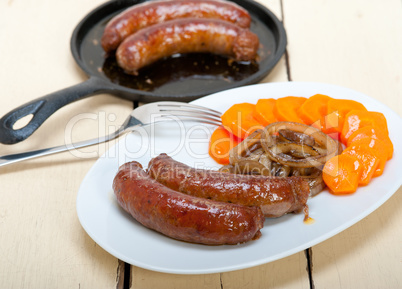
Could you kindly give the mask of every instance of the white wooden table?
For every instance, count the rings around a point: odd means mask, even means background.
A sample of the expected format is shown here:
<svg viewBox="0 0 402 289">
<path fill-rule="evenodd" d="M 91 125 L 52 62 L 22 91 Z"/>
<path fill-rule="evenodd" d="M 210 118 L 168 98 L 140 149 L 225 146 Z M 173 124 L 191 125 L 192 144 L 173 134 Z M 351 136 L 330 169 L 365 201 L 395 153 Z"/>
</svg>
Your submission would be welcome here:
<svg viewBox="0 0 402 289">
<path fill-rule="evenodd" d="M 201 275 L 173 275 L 154 272 L 125 264 L 103 250 L 85 232 L 78 221 L 76 210 L 76 196 L 80 183 L 97 158 L 114 142 L 85 149 L 93 156 L 86 159 L 78 158 L 67 152 L 0 168 L 0 288 L 253 288 L 402 288 L 402 192 L 401 187 L 391 199 L 373 213 L 347 230 L 308 250 L 271 263 L 248 269 L 228 273 Z M 331 83 L 360 91 L 384 103 L 402 116 L 402 2 L 398 0 L 345 0 L 331 1 L 309 0 L 259 0 L 284 21 L 288 39 L 287 52 L 269 76 L 262 82 L 291 81 L 313 81 Z M 1 0 L 0 5 L 0 116 L 30 100 L 85 80 L 86 76 L 77 66 L 69 50 L 70 36 L 77 23 L 91 10 L 101 4 L 103 0 Z M 77 141 L 101 135 L 121 123 L 132 109 L 134 103 L 109 95 L 101 95 L 74 103 L 58 111 L 28 141 L 13 145 L 0 145 L 0 155 L 62 144 L 67 136 Z M 65 128 L 72 118 L 88 114 L 66 137 Z M 399 154 L 402 148 L 395 148 Z"/>
</svg>

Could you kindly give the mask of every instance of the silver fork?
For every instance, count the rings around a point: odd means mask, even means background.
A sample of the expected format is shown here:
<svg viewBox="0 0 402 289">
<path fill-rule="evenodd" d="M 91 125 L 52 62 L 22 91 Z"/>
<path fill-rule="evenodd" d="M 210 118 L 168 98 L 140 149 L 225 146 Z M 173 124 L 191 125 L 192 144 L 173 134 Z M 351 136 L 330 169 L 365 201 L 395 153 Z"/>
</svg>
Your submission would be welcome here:
<svg viewBox="0 0 402 289">
<path fill-rule="evenodd" d="M 30 159 L 80 148 L 109 141 L 118 137 L 130 131 L 133 131 L 140 127 L 146 126 L 155 123 L 167 121 L 187 121 L 196 122 L 218 126 L 221 125 L 220 112 L 204 107 L 196 105 L 179 102 L 155 102 L 153 103 L 146 104 L 134 109 L 119 129 L 109 135 L 75 143 L 20 153 L 2 156 L 0 156 L 0 167 L 10 164 Z"/>
</svg>

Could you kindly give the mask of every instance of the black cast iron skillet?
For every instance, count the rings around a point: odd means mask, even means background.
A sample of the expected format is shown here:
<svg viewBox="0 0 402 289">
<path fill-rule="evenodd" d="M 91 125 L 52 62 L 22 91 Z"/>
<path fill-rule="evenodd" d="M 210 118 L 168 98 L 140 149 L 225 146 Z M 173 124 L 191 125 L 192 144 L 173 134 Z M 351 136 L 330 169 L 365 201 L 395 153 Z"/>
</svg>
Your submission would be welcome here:
<svg viewBox="0 0 402 289">
<path fill-rule="evenodd" d="M 280 59 L 286 48 L 286 34 L 282 24 L 267 8 L 251 0 L 232 0 L 236 3 L 248 10 L 252 18 L 251 30 L 259 36 L 261 46 L 258 53 L 259 57 L 256 63 L 244 63 L 230 62 L 225 57 L 208 54 L 192 54 L 170 57 L 140 70 L 138 76 L 130 76 L 124 73 L 117 65 L 113 55 L 106 56 L 99 43 L 106 23 L 115 15 L 130 6 L 147 1 L 148 0 L 126 0 L 124 1 L 110 1 L 96 8 L 83 19 L 74 30 L 71 40 L 71 50 L 74 58 L 78 65 L 89 77 L 86 81 L 36 99 L 17 108 L 7 114 L 0 119 L 0 142 L 4 144 L 14 144 L 26 139 L 51 115 L 60 108 L 70 103 L 92 95 L 103 93 L 109 93 L 129 100 L 147 102 L 166 100 L 182 101 L 187 102 L 215 92 L 258 82 L 264 78 L 273 68 Z M 17 129 L 13 129 L 14 124 L 20 119 L 29 115 L 34 115 L 25 127 Z"/>
</svg>

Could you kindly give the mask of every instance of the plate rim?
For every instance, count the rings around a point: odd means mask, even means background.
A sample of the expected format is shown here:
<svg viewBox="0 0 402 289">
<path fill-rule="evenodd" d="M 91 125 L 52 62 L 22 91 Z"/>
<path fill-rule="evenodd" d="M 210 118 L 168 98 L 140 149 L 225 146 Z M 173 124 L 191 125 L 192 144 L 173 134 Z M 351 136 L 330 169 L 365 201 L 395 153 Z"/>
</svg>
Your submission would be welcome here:
<svg viewBox="0 0 402 289">
<path fill-rule="evenodd" d="M 300 252 L 305 249 L 316 245 L 336 235 L 350 227 L 369 215 L 385 203 L 398 190 L 402 183 L 402 179 L 396 179 L 386 193 L 378 200 L 369 207 L 364 210 L 362 214 L 358 215 L 354 218 L 332 230 L 324 234 L 320 235 L 320 237 L 298 246 L 290 250 L 277 254 L 268 258 L 245 262 L 222 268 L 217 268 L 198 270 L 188 270 L 172 269 L 145 264 L 141 262 L 132 262 L 132 260 L 121 254 L 112 248 L 105 248 L 106 245 L 103 242 L 95 241 L 92 230 L 85 225 L 79 211 L 79 198 L 82 187 L 86 179 L 95 169 L 96 165 L 104 156 L 108 152 L 105 152 L 95 163 L 88 172 L 81 184 L 77 194 L 77 212 L 79 220 L 82 226 L 87 233 L 95 242 L 112 255 L 130 264 L 154 271 L 175 274 L 207 274 L 233 271 L 252 267 L 272 262 L 294 254 Z M 261 83 L 227 90 L 213 94 L 191 102 L 197 104 L 202 103 L 203 99 L 207 99 L 223 93 L 231 93 L 231 90 L 247 90 L 253 87 L 252 89 L 258 89 L 265 86 L 279 86 L 283 85 L 290 86 L 306 85 L 323 86 L 337 88 L 345 91 L 349 91 L 375 102 L 387 110 L 387 115 L 390 114 L 396 117 L 397 121 L 402 124 L 402 118 L 395 112 L 384 104 L 375 99 L 357 91 L 343 87 L 329 84 L 314 82 L 278 82 L 274 83 Z M 399 152 L 395 149 L 397 159 L 400 160 Z M 109 150 L 113 149 L 119 143 L 115 143 Z M 126 135 L 124 139 L 128 136 Z"/>
</svg>

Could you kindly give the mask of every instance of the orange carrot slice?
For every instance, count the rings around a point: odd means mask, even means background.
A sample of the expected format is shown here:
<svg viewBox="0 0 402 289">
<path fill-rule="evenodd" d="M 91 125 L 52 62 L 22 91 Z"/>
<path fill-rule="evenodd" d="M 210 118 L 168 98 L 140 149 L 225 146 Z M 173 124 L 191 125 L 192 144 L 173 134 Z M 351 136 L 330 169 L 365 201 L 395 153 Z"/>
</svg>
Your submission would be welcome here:
<svg viewBox="0 0 402 289">
<path fill-rule="evenodd" d="M 325 183 L 328 187 L 331 193 L 336 195 L 349 194 L 354 193 L 357 189 L 361 170 L 360 163 L 356 157 L 346 154 L 342 154 L 334 157 L 327 161 L 323 169 L 323 179 Z"/>
<path fill-rule="evenodd" d="M 273 111 L 276 104 L 276 99 L 269 98 L 271 99 L 259 99 L 257 103 L 256 104 L 255 110 L 253 113 L 253 117 L 260 123 L 264 126 L 266 126 L 270 124 L 278 121 L 275 116 Z"/>
<path fill-rule="evenodd" d="M 250 103 L 239 103 L 241 104 L 236 104 L 230 107 L 221 117 L 222 123 L 225 128 L 231 133 L 240 138 L 244 139 L 250 134 L 257 129 L 264 128 L 253 116 L 253 112 L 255 111 L 255 105 Z"/>
<path fill-rule="evenodd" d="M 326 95 L 320 94 L 315 94 L 307 99 L 301 106 L 297 111 L 297 113 L 300 118 L 305 124 L 312 125 L 316 127 L 321 129 L 322 123 L 322 119 L 327 113 L 327 104 L 332 98 Z"/>
<path fill-rule="evenodd" d="M 360 128 L 367 126 L 373 126 L 377 128 L 382 129 L 388 136 L 388 131 L 386 118 L 383 114 L 379 112 L 359 110 L 352 110 L 346 114 L 344 123 L 341 134 L 341 140 L 343 144 L 346 144 L 348 139 L 352 133 Z"/>
<path fill-rule="evenodd" d="M 297 111 L 303 104 L 303 103 L 308 99 L 304 97 L 288 96 L 287 97 L 283 97 L 276 100 L 276 104 L 274 108 L 274 114 L 278 121 L 288 121 L 293 122 L 304 123 L 302 119 L 298 116 Z"/>
<path fill-rule="evenodd" d="M 362 169 L 359 178 L 358 185 L 367 185 L 371 180 L 379 164 L 380 160 L 375 150 L 366 145 L 362 144 L 353 145 L 345 149 L 342 153 L 343 154 L 351 155 L 356 157 L 360 163 Z"/>
<path fill-rule="evenodd" d="M 327 114 L 325 117 L 325 122 L 323 131 L 326 133 L 332 133 L 336 132 L 340 133 L 342 130 L 345 116 L 349 111 L 354 110 L 366 110 L 366 108 L 360 103 L 356 101 L 343 99 L 332 99 L 328 101 L 327 108 Z"/>
<path fill-rule="evenodd" d="M 372 126 L 367 126 L 360 128 L 351 134 L 347 141 L 347 147 L 348 147 L 355 141 L 360 140 L 358 139 L 369 138 L 378 139 L 382 141 L 384 145 L 383 149 L 387 151 L 388 155 L 388 160 L 392 158 L 393 154 L 393 144 L 388 135 L 382 130 L 376 127 Z"/>
<path fill-rule="evenodd" d="M 229 163 L 229 153 L 232 148 L 238 145 L 242 141 L 230 133 L 226 129 L 222 127 L 218 127 L 212 134 L 210 139 L 209 146 L 209 154 L 217 163 L 225 165 Z"/>
<path fill-rule="evenodd" d="M 373 177 L 377 177 L 381 175 L 382 175 L 384 169 L 388 158 L 388 153 L 386 149 L 384 149 L 385 145 L 383 141 L 376 139 L 367 137 L 365 138 L 359 139 L 355 141 L 350 144 L 350 147 L 361 145 L 367 146 L 375 150 L 376 154 L 379 158 L 379 162 L 378 166 L 373 175 Z"/>
</svg>

